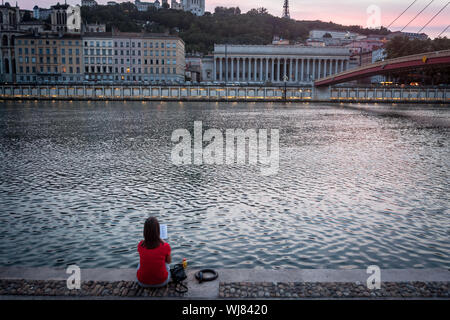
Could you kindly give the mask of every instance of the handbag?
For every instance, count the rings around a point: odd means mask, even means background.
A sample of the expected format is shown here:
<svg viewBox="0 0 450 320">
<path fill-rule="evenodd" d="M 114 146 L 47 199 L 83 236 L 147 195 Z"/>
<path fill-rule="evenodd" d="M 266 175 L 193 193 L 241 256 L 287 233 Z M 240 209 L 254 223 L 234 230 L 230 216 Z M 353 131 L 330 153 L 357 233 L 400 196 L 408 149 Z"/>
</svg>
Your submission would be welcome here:
<svg viewBox="0 0 450 320">
<path fill-rule="evenodd" d="M 188 288 L 183 282 L 187 277 L 185 270 L 182 264 L 177 264 L 171 269 L 170 270 L 172 279 L 175 284 L 175 291 L 179 293 L 186 293 L 188 290 Z"/>
</svg>

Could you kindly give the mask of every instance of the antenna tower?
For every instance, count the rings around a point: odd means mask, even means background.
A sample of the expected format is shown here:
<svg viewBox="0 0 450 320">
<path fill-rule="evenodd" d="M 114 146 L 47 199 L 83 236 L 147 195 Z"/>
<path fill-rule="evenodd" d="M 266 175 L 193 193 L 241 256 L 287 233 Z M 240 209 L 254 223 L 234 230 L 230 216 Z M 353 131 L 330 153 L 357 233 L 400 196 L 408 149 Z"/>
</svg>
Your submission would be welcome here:
<svg viewBox="0 0 450 320">
<path fill-rule="evenodd" d="M 289 1 L 287 0 L 284 1 L 283 12 L 283 18 L 285 18 L 290 19 L 289 6 Z"/>
</svg>

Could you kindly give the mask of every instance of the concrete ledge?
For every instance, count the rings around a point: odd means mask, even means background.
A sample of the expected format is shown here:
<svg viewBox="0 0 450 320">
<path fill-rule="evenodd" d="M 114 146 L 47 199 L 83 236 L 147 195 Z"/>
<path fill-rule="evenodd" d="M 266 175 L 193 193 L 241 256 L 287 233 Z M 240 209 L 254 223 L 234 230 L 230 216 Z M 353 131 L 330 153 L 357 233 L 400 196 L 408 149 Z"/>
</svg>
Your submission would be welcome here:
<svg viewBox="0 0 450 320">
<path fill-rule="evenodd" d="M 186 283 L 189 288 L 188 293 L 183 296 L 184 298 L 207 299 L 219 299 L 220 284 L 234 284 L 246 287 L 252 284 L 258 287 L 263 282 L 275 286 L 280 283 L 288 285 L 299 284 L 317 286 L 321 284 L 335 286 L 341 282 L 344 288 L 353 283 L 364 287 L 369 275 L 362 269 L 347 270 L 313 269 L 292 269 L 276 270 L 254 269 L 217 269 L 219 276 L 218 280 L 199 284 L 194 275 L 199 270 L 189 269 L 187 273 L 188 277 Z M 443 269 L 387 269 L 381 271 L 381 281 L 385 283 L 404 283 L 412 282 L 429 283 L 441 283 L 445 287 L 450 281 L 450 271 Z M 0 267 L 0 280 L 51 281 L 65 281 L 68 277 L 64 269 L 43 268 Z M 81 269 L 81 282 L 87 281 L 112 283 L 125 282 L 135 282 L 136 269 Z"/>
<path fill-rule="evenodd" d="M 331 269 L 285 269 L 281 270 L 259 269 L 216 269 L 219 273 L 219 280 L 222 282 L 358 282 L 366 281 L 368 275 L 364 269 L 339 270 Z M 410 282 L 414 281 L 425 282 L 450 282 L 450 271 L 446 269 L 381 269 L 381 275 L 382 281 L 393 282 Z M 38 267 L 34 268 L 12 267 L 0 267 L 0 279 L 50 280 L 66 280 L 68 276 L 64 269 L 58 268 Z M 131 281 L 135 280 L 136 269 L 123 269 L 98 268 L 94 269 L 81 269 L 82 281 Z M 193 277 L 197 269 L 188 269 L 188 275 Z"/>
<path fill-rule="evenodd" d="M 339 104 L 343 103 L 352 104 L 394 104 L 423 104 L 444 105 L 449 103 L 450 99 L 420 100 L 407 100 L 385 99 L 381 100 L 375 99 L 357 99 L 341 98 L 339 99 L 333 98 L 315 99 L 317 98 L 306 99 L 302 98 L 285 100 L 281 99 L 271 99 L 267 98 L 263 99 L 248 99 L 230 98 L 226 99 L 222 98 L 212 99 L 190 98 L 178 98 L 174 99 L 170 98 L 131 97 L 119 98 L 112 97 L 108 98 L 91 97 L 87 98 L 79 97 L 26 97 L 4 96 L 0 96 L 0 101 L 16 101 L 20 102 L 25 101 L 107 101 L 111 102 L 115 101 L 122 102 L 126 101 L 129 102 L 182 102 L 202 102 L 211 103 L 215 102 L 226 103 L 232 103 L 236 102 L 243 103 L 284 103 L 288 104 L 311 103 L 328 103 Z"/>
<path fill-rule="evenodd" d="M 291 282 L 302 283 L 328 283 L 332 282 L 343 283 L 365 283 L 369 275 L 363 269 L 345 270 L 315 269 L 292 269 L 276 270 L 254 269 L 217 269 L 220 278 L 216 281 L 199 284 L 195 278 L 195 273 L 199 270 L 189 269 L 187 273 L 188 275 L 188 281 L 189 291 L 186 297 L 194 298 L 217 297 L 220 282 L 251 282 L 282 282 L 287 283 Z M 450 271 L 445 269 L 387 269 L 381 271 L 381 281 L 386 282 L 450 282 Z M 0 267 L 0 279 L 9 280 L 66 280 L 68 276 L 64 269 L 48 268 L 44 267 L 38 268 L 4 267 Z M 106 281 L 110 282 L 123 281 L 135 281 L 135 277 L 136 269 L 113 269 L 99 268 L 97 269 L 82 269 L 81 272 L 82 281 Z"/>
<path fill-rule="evenodd" d="M 66 280 L 68 276 L 65 269 L 42 267 L 31 268 L 13 267 L 0 267 L 0 279 L 16 280 L 20 279 L 29 280 Z M 81 275 L 82 281 L 132 281 L 136 280 L 136 269 L 122 269 L 100 268 L 95 269 L 81 269 Z"/>
</svg>

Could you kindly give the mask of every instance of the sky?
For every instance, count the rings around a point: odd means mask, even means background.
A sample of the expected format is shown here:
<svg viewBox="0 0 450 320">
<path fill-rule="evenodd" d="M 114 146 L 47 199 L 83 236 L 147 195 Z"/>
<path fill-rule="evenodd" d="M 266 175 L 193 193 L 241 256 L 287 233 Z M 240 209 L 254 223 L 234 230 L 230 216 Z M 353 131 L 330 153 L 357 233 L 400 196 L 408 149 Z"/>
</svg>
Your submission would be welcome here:
<svg viewBox="0 0 450 320">
<path fill-rule="evenodd" d="M 379 17 L 382 25 L 387 26 L 411 4 L 415 0 L 298 0 L 289 0 L 291 18 L 299 20 L 319 20 L 347 25 L 359 25 L 365 27 L 368 25 L 368 20 L 371 16 L 367 12 L 368 9 L 374 8 L 380 8 L 375 10 L 380 12 Z M 415 4 L 399 19 L 390 27 L 391 31 L 399 31 L 418 13 L 429 3 L 432 1 L 431 5 L 415 20 L 403 31 L 408 32 L 417 32 L 442 8 L 450 1 L 448 0 L 416 0 Z M 206 0 L 206 10 L 213 12 L 215 7 L 219 6 L 232 7 L 239 6 L 242 12 L 246 12 L 253 8 L 263 7 L 267 8 L 270 13 L 276 16 L 281 16 L 284 0 Z M 433 38 L 439 35 L 450 23 L 450 3 L 423 31 Z M 31 9 L 37 4 L 41 7 L 45 8 L 56 3 L 57 1 L 64 2 L 64 0 L 18 0 L 19 7 L 27 9 Z M 80 4 L 82 0 L 67 0 L 67 4 Z M 450 27 L 442 35 L 450 38 Z M 97 0 L 97 3 L 104 4 L 110 0 Z M 117 2 L 126 2 L 130 0 L 114 0 Z M 372 18 L 377 16 L 375 13 L 370 21 L 378 20 Z M 15 0 L 10 0 L 11 4 L 15 4 Z M 152 3 L 153 0 L 146 0 Z"/>
</svg>

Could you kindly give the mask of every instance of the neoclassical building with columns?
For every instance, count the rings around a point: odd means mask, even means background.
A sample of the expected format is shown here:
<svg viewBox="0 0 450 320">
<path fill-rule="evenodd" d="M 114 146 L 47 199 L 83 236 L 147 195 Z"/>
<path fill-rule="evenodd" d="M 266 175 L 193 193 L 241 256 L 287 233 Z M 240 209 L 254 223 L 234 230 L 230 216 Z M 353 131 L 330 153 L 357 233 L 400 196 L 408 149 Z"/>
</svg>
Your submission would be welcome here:
<svg viewBox="0 0 450 320">
<path fill-rule="evenodd" d="M 244 83 L 282 83 L 286 82 L 292 84 L 305 84 L 312 83 L 314 80 L 340 72 L 349 69 L 350 52 L 349 48 L 341 47 L 313 47 L 294 45 L 228 45 L 216 44 L 214 47 L 214 53 L 212 61 L 204 67 L 211 70 L 202 73 L 204 81 Z"/>
</svg>

